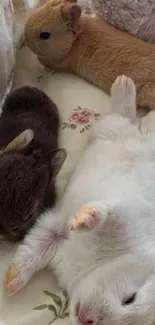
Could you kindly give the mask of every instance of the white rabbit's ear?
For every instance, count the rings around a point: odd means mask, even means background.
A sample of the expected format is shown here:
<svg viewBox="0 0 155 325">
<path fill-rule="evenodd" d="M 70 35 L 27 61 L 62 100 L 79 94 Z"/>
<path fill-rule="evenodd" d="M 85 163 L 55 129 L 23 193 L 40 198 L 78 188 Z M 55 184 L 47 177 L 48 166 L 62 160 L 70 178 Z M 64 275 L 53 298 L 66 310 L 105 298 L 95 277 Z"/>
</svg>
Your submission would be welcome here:
<svg viewBox="0 0 155 325">
<path fill-rule="evenodd" d="M 14 150 L 19 150 L 23 149 L 27 147 L 34 137 L 34 133 L 31 129 L 27 129 L 24 131 L 14 139 L 8 144 L 4 151 L 6 152 Z"/>
</svg>

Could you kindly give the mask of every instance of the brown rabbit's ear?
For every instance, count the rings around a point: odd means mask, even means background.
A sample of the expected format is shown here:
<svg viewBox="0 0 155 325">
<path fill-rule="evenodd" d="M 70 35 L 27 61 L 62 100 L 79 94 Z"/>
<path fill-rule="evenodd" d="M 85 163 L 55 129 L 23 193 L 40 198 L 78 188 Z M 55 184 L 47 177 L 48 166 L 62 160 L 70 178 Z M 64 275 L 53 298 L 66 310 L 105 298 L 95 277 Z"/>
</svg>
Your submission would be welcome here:
<svg viewBox="0 0 155 325">
<path fill-rule="evenodd" d="M 19 150 L 23 149 L 27 147 L 34 137 L 34 133 L 31 129 L 27 129 L 24 131 L 8 144 L 4 151 L 6 152 L 8 151 L 15 150 Z"/>
<path fill-rule="evenodd" d="M 62 15 L 62 19 L 63 17 L 64 21 L 66 21 L 70 23 L 71 27 L 74 27 L 79 20 L 79 19 L 81 15 L 82 11 L 81 7 L 73 3 L 74 4 L 70 3 L 62 7 L 61 13 Z"/>
<path fill-rule="evenodd" d="M 52 175 L 52 181 L 56 176 L 60 170 L 66 158 L 67 154 L 66 150 L 64 149 L 59 149 L 56 151 L 54 156 L 52 155 L 51 163 Z"/>
</svg>

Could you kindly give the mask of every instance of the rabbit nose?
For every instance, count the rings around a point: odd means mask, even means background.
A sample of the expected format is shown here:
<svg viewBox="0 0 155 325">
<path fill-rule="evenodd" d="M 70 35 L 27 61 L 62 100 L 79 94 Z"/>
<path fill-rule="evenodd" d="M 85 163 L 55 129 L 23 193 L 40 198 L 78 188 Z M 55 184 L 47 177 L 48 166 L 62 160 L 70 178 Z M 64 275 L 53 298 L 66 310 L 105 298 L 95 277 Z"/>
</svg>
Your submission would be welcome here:
<svg viewBox="0 0 155 325">
<path fill-rule="evenodd" d="M 91 319 L 89 319 L 81 318 L 79 315 L 78 319 L 79 323 L 83 324 L 84 325 L 93 325 L 94 323 L 95 322 Z"/>
<path fill-rule="evenodd" d="M 81 307 L 79 302 L 76 307 L 76 315 L 79 323 L 83 325 L 92 325 L 94 324 L 94 320 L 90 317 L 88 315 L 88 310 L 90 310 L 86 307 Z"/>
</svg>

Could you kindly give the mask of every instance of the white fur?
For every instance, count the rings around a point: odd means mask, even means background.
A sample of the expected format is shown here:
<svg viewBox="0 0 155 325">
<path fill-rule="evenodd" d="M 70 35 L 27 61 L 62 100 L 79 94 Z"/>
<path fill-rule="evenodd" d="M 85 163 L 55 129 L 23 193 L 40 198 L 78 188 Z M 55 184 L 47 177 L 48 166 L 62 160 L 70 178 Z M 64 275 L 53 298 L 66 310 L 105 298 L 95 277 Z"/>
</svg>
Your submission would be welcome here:
<svg viewBox="0 0 155 325">
<path fill-rule="evenodd" d="M 20 273 L 11 283 L 14 293 L 25 285 L 36 271 L 48 265 L 55 273 L 61 287 L 67 291 L 70 297 L 70 309 L 71 319 L 74 324 L 89 324 L 89 320 L 93 325 L 155 325 L 155 132 L 154 112 L 152 112 L 137 125 L 132 122 L 136 115 L 135 98 L 135 87 L 131 80 L 124 77 L 118 77 L 112 89 L 112 104 L 116 114 L 105 117 L 100 120 L 94 129 L 92 141 L 88 149 L 80 159 L 64 195 L 56 210 L 49 211 L 41 217 L 36 226 L 25 239 L 23 244 L 19 246 L 14 261 L 18 266 Z M 94 229 L 70 231 L 70 222 L 81 207 L 88 204 L 99 212 L 100 218 Z M 133 303 L 124 305 L 125 301 L 134 294 L 136 293 Z"/>
</svg>

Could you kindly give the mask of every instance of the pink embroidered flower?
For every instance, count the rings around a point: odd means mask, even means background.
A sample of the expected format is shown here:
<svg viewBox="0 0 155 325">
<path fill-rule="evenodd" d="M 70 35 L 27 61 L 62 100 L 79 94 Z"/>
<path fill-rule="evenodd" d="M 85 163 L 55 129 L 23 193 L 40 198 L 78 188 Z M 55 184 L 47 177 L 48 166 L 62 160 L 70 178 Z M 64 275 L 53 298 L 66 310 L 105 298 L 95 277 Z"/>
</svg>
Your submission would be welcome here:
<svg viewBox="0 0 155 325">
<path fill-rule="evenodd" d="M 89 123 L 90 119 L 94 114 L 93 110 L 83 109 L 82 109 L 78 111 L 74 111 L 71 115 L 69 119 L 71 121 L 73 121 L 78 124 L 85 124 Z"/>
</svg>

